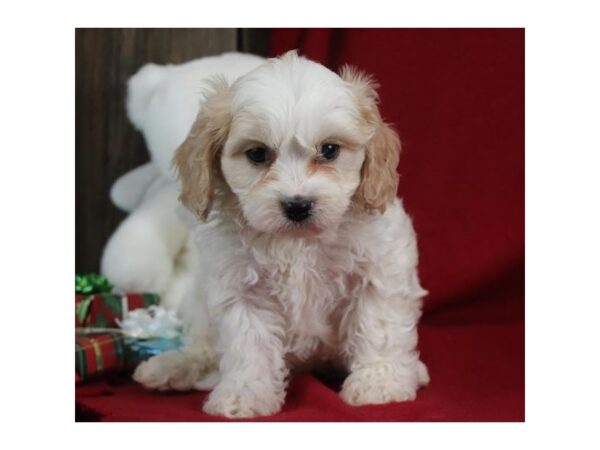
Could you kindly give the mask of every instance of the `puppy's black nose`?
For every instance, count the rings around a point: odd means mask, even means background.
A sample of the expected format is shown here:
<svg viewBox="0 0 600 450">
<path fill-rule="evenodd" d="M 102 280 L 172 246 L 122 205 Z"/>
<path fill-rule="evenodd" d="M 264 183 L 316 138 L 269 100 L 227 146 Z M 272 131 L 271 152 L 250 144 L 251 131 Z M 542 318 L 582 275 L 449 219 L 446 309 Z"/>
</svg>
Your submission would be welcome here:
<svg viewBox="0 0 600 450">
<path fill-rule="evenodd" d="M 296 196 L 289 199 L 284 200 L 281 202 L 285 215 L 291 220 L 295 222 L 301 222 L 308 218 L 311 215 L 313 206 L 313 201 L 309 199 L 300 196 Z"/>
</svg>

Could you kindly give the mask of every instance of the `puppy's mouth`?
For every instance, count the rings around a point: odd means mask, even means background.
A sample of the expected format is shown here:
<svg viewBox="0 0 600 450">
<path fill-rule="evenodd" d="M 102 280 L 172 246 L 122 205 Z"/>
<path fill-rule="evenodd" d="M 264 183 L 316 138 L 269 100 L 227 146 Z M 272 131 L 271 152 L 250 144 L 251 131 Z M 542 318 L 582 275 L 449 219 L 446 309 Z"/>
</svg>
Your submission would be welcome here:
<svg viewBox="0 0 600 450">
<path fill-rule="evenodd" d="M 278 230 L 277 234 L 293 237 L 308 237 L 315 236 L 321 233 L 323 230 L 319 227 L 311 220 L 307 218 L 307 220 L 300 222 L 286 220 L 285 225 Z"/>
</svg>

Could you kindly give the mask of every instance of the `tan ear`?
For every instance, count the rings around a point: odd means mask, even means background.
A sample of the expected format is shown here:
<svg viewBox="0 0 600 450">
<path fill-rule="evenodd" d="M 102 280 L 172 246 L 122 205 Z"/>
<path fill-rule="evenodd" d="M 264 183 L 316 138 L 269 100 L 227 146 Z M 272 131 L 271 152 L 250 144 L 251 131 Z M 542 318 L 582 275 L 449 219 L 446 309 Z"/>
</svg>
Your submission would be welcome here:
<svg viewBox="0 0 600 450">
<path fill-rule="evenodd" d="M 398 135 L 392 127 L 383 121 L 378 109 L 378 96 L 376 90 L 377 85 L 370 77 L 349 66 L 344 66 L 341 71 L 340 76 L 349 83 L 360 111 L 364 126 L 372 136 L 365 150 L 365 159 L 361 171 L 361 181 L 353 197 L 353 206 L 368 212 L 378 211 L 383 212 L 386 208 L 396 197 L 399 177 L 397 171 L 401 146 Z"/>
<path fill-rule="evenodd" d="M 173 159 L 173 163 L 181 183 L 181 192 L 179 198 L 183 205 L 191 211 L 201 220 L 206 220 L 213 203 L 215 184 L 221 177 L 219 159 L 220 153 L 227 137 L 231 120 L 229 87 L 225 79 L 215 79 L 211 84 L 211 91 L 207 96 L 195 121 L 186 139 L 176 151 Z"/>
<path fill-rule="evenodd" d="M 361 182 L 354 195 L 355 205 L 369 212 L 374 211 L 384 212 L 387 206 L 396 198 L 399 178 L 397 172 L 400 150 L 400 141 L 396 132 L 387 124 L 381 121 L 366 150 L 366 155 L 361 171 Z"/>
</svg>

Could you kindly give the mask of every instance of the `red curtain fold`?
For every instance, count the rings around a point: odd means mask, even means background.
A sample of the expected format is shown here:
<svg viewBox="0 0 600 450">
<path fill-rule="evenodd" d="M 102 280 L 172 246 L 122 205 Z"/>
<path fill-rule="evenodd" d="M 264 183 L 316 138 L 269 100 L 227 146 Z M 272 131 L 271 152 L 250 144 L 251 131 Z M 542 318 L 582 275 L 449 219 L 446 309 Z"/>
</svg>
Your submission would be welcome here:
<svg viewBox="0 0 600 450">
<path fill-rule="evenodd" d="M 272 36 L 271 54 L 277 55 L 294 48 L 304 55 L 336 70 L 343 64 L 350 64 L 372 75 L 380 85 L 381 109 L 384 118 L 397 128 L 403 144 L 399 168 L 400 178 L 399 193 L 415 223 L 421 255 L 420 270 L 423 286 L 430 291 L 425 304 L 426 310 L 468 302 L 501 302 L 495 307 L 504 318 L 523 318 L 524 262 L 524 29 L 275 29 Z"/>
</svg>

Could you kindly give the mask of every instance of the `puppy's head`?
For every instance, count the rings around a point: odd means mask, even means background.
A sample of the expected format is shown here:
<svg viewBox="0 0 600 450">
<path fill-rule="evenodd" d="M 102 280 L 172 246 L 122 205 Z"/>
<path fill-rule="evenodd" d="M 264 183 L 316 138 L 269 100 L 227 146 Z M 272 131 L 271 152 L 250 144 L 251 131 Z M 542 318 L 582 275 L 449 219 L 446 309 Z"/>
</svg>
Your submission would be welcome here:
<svg viewBox="0 0 600 450">
<path fill-rule="evenodd" d="M 337 225 L 349 209 L 382 212 L 395 197 L 398 177 L 396 171 L 400 148 L 398 136 L 382 119 L 377 108 L 377 95 L 371 79 L 348 67 L 338 75 L 322 66 L 290 52 L 280 58 L 271 60 L 239 79 L 231 86 L 220 80 L 216 80 L 186 140 L 176 152 L 174 162 L 182 183 L 181 202 L 201 219 L 206 219 L 216 195 L 235 197 L 248 226 L 263 232 L 302 235 L 315 234 Z"/>
</svg>

